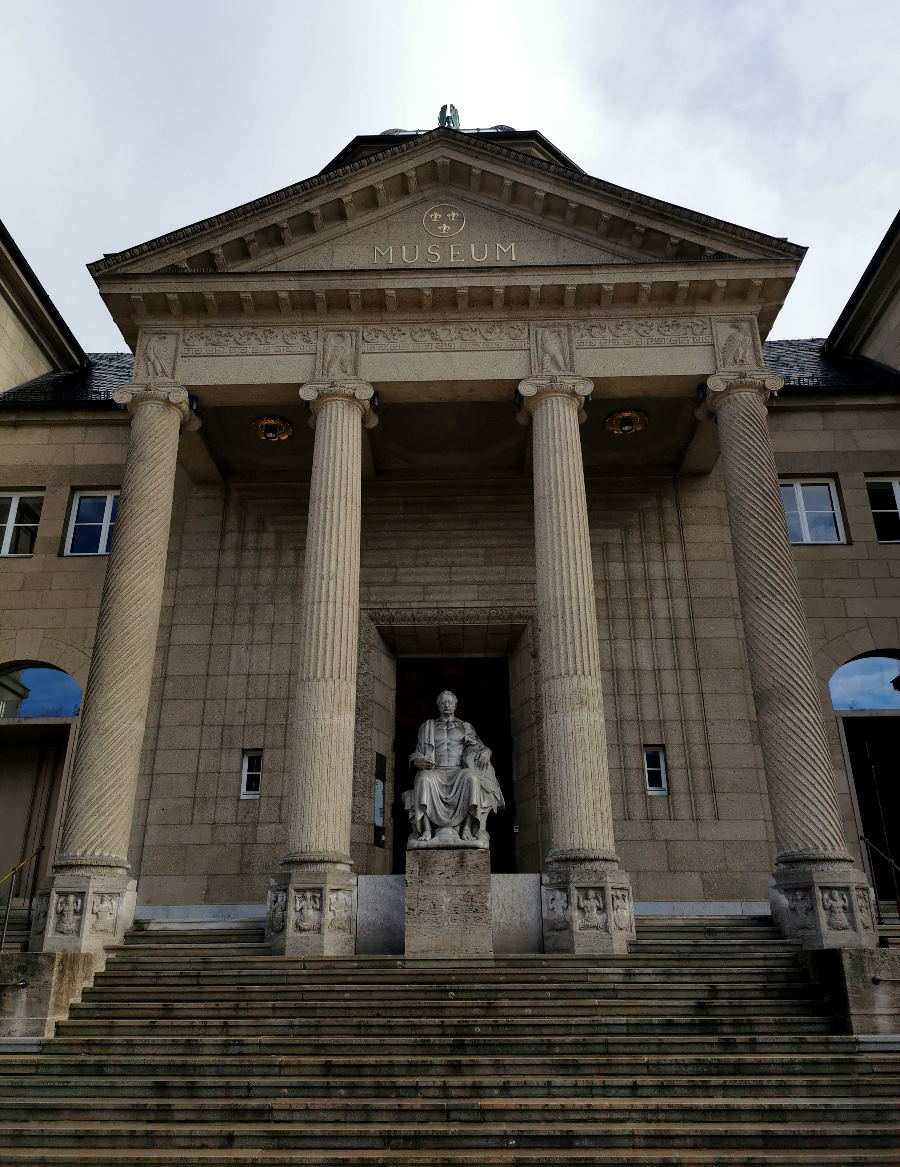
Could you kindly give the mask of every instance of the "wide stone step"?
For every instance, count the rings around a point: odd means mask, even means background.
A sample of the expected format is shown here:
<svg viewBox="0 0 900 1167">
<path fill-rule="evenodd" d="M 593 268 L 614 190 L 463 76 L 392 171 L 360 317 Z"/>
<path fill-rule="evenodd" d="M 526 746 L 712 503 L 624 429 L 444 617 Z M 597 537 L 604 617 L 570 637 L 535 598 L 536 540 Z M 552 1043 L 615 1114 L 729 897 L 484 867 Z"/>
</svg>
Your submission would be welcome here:
<svg viewBox="0 0 900 1167">
<path fill-rule="evenodd" d="M 717 1076 L 678 1074 L 676 1065 L 668 1076 L 634 1073 L 631 1068 L 588 1076 L 509 1075 L 460 1073 L 451 1077 L 421 1075 L 356 1078 L 332 1074 L 324 1076 L 251 1075 L 201 1077 L 171 1074 L 164 1077 L 106 1074 L 97 1077 L 34 1073 L 0 1076 L 0 1096 L 9 1100 L 13 1093 L 22 1098 L 83 1098 L 88 1105 L 121 1098 L 178 1100 L 271 1099 L 294 1101 L 303 1099 L 372 1097 L 407 1100 L 411 1099 L 562 1098 L 571 1100 L 625 1098 L 658 1100 L 670 1094 L 705 1100 L 716 1097 L 764 1099 L 787 1097 L 805 1099 L 883 1098 L 893 1105 L 900 1096 L 900 1064 L 894 1072 L 862 1062 L 853 1067 L 853 1073 L 831 1071 L 828 1063 L 823 1064 L 821 1073 L 766 1073 L 762 1066 L 757 1077 L 746 1077 L 736 1073 Z"/>
<path fill-rule="evenodd" d="M 668 1097 L 664 1100 L 510 1096 L 484 1099 L 400 1097 L 226 1099 L 163 1099 L 148 1097 L 126 1097 L 115 1101 L 105 1092 L 98 1098 L 54 1096 L 16 1100 L 0 1097 L 0 1122 L 29 1124 L 73 1122 L 160 1123 L 278 1124 L 283 1123 L 469 1123 L 599 1123 L 688 1123 L 701 1130 L 707 1123 L 755 1123 L 894 1124 L 900 1119 L 900 1099 L 867 1099 L 839 1096 L 828 1099 L 797 1097 L 789 1099 Z"/>
<path fill-rule="evenodd" d="M 579 1034 L 509 1035 L 485 1027 L 484 1031 L 436 1033 L 430 1023 L 424 1033 L 396 1033 L 389 1038 L 377 1029 L 347 1033 L 311 1032 L 285 1036 L 257 1034 L 214 1035 L 144 1034 L 137 1036 L 69 1036 L 64 1033 L 53 1041 L 52 1052 L 57 1055 L 71 1054 L 90 1057 L 102 1052 L 110 1058 L 139 1054 L 146 1057 L 197 1056 L 348 1056 L 359 1050 L 361 1041 L 378 1041 L 388 1054 L 396 1058 L 435 1055 L 472 1057 L 490 1053 L 527 1056 L 537 1054 L 588 1057 L 623 1055 L 633 1052 L 657 1055 L 672 1053 L 715 1055 L 726 1050 L 737 1052 L 777 1052 L 792 1053 L 828 1051 L 843 1039 L 831 1037 L 825 1024 L 818 1031 L 775 1035 L 744 1030 L 736 1026 L 726 1031 L 724 1027 L 711 1033 L 692 1031 L 677 1033 L 673 1027 L 660 1026 L 660 1031 L 626 1032 L 587 1030 Z"/>
<path fill-rule="evenodd" d="M 36 1055 L 0 1055 L 0 1074 L 147 1076 L 158 1078 L 170 1077 L 299 1076 L 375 1079 L 398 1077 L 444 1077 L 451 1081 L 458 1075 L 541 1075 L 547 1077 L 606 1075 L 719 1077 L 724 1076 L 763 1077 L 769 1074 L 825 1075 L 854 1072 L 875 1066 L 900 1075 L 900 1055 L 882 1055 L 875 1059 L 862 1059 L 851 1041 L 818 1042 L 818 1048 L 786 1052 L 768 1049 L 763 1038 L 750 1044 L 734 1039 L 727 1053 L 714 1044 L 705 1053 L 693 1053 L 670 1045 L 666 1052 L 604 1053 L 601 1057 L 584 1054 L 488 1054 L 470 1049 L 439 1054 L 427 1049 L 408 1057 L 357 1051 L 352 1055 L 333 1053 L 326 1055 L 284 1053 L 269 1057 L 250 1047 L 243 1056 L 203 1053 L 198 1047 L 185 1054 L 160 1051 L 157 1055 L 111 1053 L 57 1052 L 55 1040 L 46 1047 L 49 1052 Z"/>
<path fill-rule="evenodd" d="M 716 1149 L 836 1148 L 894 1148 L 900 1147 L 900 1125 L 895 1123 L 863 1124 L 856 1123 L 750 1122 L 705 1122 L 699 1125 L 662 1122 L 598 1122 L 568 1123 L 557 1118 L 555 1122 L 452 1122 L 324 1123 L 234 1124 L 65 1122 L 0 1123 L 0 1147 L 81 1147 L 87 1150 L 157 1146 L 190 1149 L 352 1149 L 417 1150 L 424 1146 L 434 1150 L 529 1148 Z"/>
<path fill-rule="evenodd" d="M 324 1017 L 314 1012 L 304 1018 L 262 1018 L 228 1017 L 171 1018 L 161 1017 L 141 1020 L 77 1019 L 59 1023 L 56 1036 L 63 1041 L 101 1038 L 147 1038 L 156 1041 L 179 1037 L 228 1040 L 233 1037 L 255 1037 L 263 1043 L 270 1038 L 303 1039 L 315 1036 L 383 1041 L 390 1044 L 428 1038 L 489 1039 L 493 1034 L 505 1040 L 524 1040 L 530 1036 L 613 1037 L 647 1034 L 653 1036 L 755 1034 L 829 1034 L 834 1031 L 830 1017 L 769 1017 L 732 1010 L 725 1016 L 669 1014 L 628 1017 L 597 1012 L 577 1014 L 570 1011 L 561 1017 L 545 1017 L 538 1013 L 524 1019 L 511 1012 L 503 1016 L 428 1017 L 424 1025 L 415 1015 L 393 1016 Z"/>
<path fill-rule="evenodd" d="M 695 993 L 693 997 L 661 998 L 585 997 L 576 1002 L 553 1003 L 552 997 L 529 998 L 506 1004 L 501 1015 L 498 1003 L 484 998 L 453 999 L 437 998 L 427 1002 L 427 1016 L 471 1018 L 473 1011 L 514 1020 L 528 1018 L 562 1019 L 617 1015 L 621 1017 L 649 1016 L 656 1017 L 697 1014 L 713 1017 L 752 1015 L 795 1018 L 825 1013 L 821 1001 L 797 996 L 789 1000 L 761 997 L 724 1000 Z M 197 1019 L 229 1019 L 239 1014 L 240 1019 L 315 1018 L 323 1020 L 381 1017 L 414 1019 L 421 1015 L 422 1000 L 417 1011 L 414 1003 L 361 1002 L 350 996 L 343 1002 L 328 996 L 320 1001 L 235 999 L 230 1001 L 181 999 L 133 1004 L 126 1001 L 94 1000 L 73 1004 L 69 1018 L 78 1021 L 102 1021 Z"/>
<path fill-rule="evenodd" d="M 14 1148 L 4 1150 L 6 1164 L 74 1165 L 78 1167 L 137 1167 L 138 1163 L 154 1167 L 199 1167 L 202 1163 L 223 1167 L 239 1164 L 266 1167 L 480 1167 L 566 1167 L 574 1164 L 608 1167 L 870 1167 L 887 1164 L 896 1167 L 895 1152 L 878 1148 L 833 1150 L 829 1149 L 748 1150 L 725 1148 L 715 1150 L 639 1149 L 606 1149 L 598 1162 L 596 1150 L 576 1148 L 516 1148 L 445 1151 L 368 1150 L 290 1151 L 236 1148 L 209 1150 L 193 1149 L 189 1151 L 131 1148 L 125 1151 L 99 1148 L 86 1152 L 81 1149 Z"/>
</svg>

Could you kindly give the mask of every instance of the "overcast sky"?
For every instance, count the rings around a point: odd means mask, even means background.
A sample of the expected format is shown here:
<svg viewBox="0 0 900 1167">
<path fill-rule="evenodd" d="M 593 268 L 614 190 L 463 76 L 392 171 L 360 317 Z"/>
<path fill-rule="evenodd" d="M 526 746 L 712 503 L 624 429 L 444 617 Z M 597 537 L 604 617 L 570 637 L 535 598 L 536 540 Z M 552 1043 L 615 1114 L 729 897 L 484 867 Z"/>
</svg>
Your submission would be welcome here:
<svg viewBox="0 0 900 1167">
<path fill-rule="evenodd" d="M 900 2 L 896 0 L 445 0 L 438 2 L 261 0 L 0 0 L 0 215 L 86 350 L 125 348 L 85 270 L 85 263 L 316 173 L 355 133 L 434 126 L 442 103 L 456 103 L 465 128 L 503 123 L 541 131 L 588 172 L 623 186 L 810 246 L 810 251 L 772 336 L 826 335 L 900 204 Z"/>
</svg>

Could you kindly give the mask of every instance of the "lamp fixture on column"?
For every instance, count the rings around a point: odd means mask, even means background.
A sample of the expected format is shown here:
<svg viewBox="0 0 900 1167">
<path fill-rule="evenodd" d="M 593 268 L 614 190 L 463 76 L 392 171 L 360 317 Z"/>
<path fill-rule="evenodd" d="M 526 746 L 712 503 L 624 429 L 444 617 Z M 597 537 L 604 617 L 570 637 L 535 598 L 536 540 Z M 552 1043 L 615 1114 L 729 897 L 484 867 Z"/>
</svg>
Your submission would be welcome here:
<svg viewBox="0 0 900 1167">
<path fill-rule="evenodd" d="M 629 436 L 642 431 L 647 428 L 648 418 L 646 414 L 640 411 L 632 409 L 622 409 L 614 412 L 605 419 L 605 427 L 616 436 Z"/>
<path fill-rule="evenodd" d="M 290 422 L 283 418 L 275 416 L 269 417 L 260 417 L 253 420 L 260 440 L 268 442 L 286 441 L 293 433 L 293 427 Z"/>
</svg>

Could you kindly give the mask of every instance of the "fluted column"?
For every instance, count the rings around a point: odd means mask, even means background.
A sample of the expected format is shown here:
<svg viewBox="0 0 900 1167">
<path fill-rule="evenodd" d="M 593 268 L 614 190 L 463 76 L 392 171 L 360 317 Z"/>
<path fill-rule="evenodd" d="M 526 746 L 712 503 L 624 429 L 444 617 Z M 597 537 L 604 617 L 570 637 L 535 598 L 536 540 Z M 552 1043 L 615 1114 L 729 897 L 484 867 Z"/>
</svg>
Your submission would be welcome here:
<svg viewBox="0 0 900 1167">
<path fill-rule="evenodd" d="M 630 889 L 615 853 L 592 562 L 579 426 L 585 398 L 593 391 L 591 382 L 569 375 L 530 378 L 518 387 L 531 416 L 536 570 L 536 611 L 542 703 L 548 850 L 544 880 L 544 947 L 574 951 L 623 950 L 633 930 Z"/>
<path fill-rule="evenodd" d="M 300 396 L 312 405 L 315 433 L 300 614 L 299 672 L 291 722 L 289 851 L 281 863 L 287 875 L 274 881 L 270 891 L 269 930 L 274 941 L 290 952 L 334 954 L 353 950 L 353 894 L 350 847 L 358 642 L 362 427 L 376 421 L 371 411 L 372 386 L 358 381 L 316 383 L 302 387 Z"/>
<path fill-rule="evenodd" d="M 772 895 L 773 911 L 786 931 L 799 935 L 809 946 L 833 948 L 874 944 L 871 892 L 846 847 L 833 770 L 794 557 L 787 531 L 765 403 L 781 386 L 782 378 L 760 375 L 710 377 L 707 405 L 717 419 L 730 524 L 747 649 L 776 841 L 776 868 Z"/>
<path fill-rule="evenodd" d="M 133 915 L 134 883 L 129 879 L 128 850 L 163 592 L 180 428 L 190 415 L 188 395 L 183 388 L 145 388 L 134 386 L 114 394 L 117 402 L 128 406 L 131 419 L 116 525 L 103 588 L 93 651 L 75 748 L 60 847 L 47 900 L 38 906 L 37 921 L 46 924 L 42 947 L 59 949 L 98 948 L 119 936 Z"/>
</svg>

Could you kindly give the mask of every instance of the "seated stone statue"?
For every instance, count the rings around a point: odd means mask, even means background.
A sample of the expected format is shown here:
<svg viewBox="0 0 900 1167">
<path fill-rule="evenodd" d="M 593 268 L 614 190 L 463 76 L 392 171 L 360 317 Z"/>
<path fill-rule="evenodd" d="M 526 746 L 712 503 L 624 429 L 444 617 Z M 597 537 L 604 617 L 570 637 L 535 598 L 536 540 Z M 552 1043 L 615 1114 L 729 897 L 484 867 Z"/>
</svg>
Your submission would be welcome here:
<svg viewBox="0 0 900 1167">
<path fill-rule="evenodd" d="M 490 839 L 485 826 L 488 815 L 504 808 L 505 802 L 491 762 L 491 752 L 478 737 L 472 725 L 455 717 L 457 699 L 453 693 L 445 690 L 436 700 L 441 717 L 425 721 L 419 729 L 416 749 L 409 759 L 416 771 L 413 789 L 404 793 L 403 799 L 412 828 L 407 847 L 448 846 L 488 847 Z"/>
</svg>

